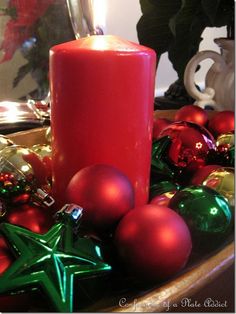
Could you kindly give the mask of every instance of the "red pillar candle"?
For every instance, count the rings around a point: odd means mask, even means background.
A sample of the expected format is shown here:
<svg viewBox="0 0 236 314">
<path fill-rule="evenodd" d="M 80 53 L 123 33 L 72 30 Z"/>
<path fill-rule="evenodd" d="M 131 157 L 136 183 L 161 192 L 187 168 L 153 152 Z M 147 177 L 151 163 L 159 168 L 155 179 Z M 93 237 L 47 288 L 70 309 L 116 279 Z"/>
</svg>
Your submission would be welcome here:
<svg viewBox="0 0 236 314">
<path fill-rule="evenodd" d="M 52 146 L 53 194 L 58 204 L 62 205 L 65 201 L 65 190 L 70 180 L 75 173 L 82 168 L 94 164 L 101 163 L 115 166 L 129 177 L 135 189 L 136 205 L 142 205 L 147 203 L 149 183 L 153 113 L 155 65 L 156 58 L 154 51 L 146 47 L 127 41 L 115 36 L 92 36 L 54 46 L 50 52 L 50 72 L 51 110 Z"/>
</svg>

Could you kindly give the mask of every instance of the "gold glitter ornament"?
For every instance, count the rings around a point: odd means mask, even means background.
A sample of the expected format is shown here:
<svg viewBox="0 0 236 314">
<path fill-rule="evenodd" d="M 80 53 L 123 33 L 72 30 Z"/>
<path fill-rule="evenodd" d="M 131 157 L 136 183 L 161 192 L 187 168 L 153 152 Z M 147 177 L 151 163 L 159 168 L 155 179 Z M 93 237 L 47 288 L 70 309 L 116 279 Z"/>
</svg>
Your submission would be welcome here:
<svg viewBox="0 0 236 314">
<path fill-rule="evenodd" d="M 51 157 L 52 150 L 50 145 L 44 144 L 37 144 L 31 147 L 31 149 L 38 155 L 42 158 L 47 157 L 45 156 L 50 157 Z"/>
<path fill-rule="evenodd" d="M 51 127 L 48 127 L 45 134 L 45 137 L 48 143 L 51 143 Z"/>
<path fill-rule="evenodd" d="M 0 135 L 0 151 L 6 147 L 13 145 L 14 145 L 14 142 L 7 137 L 3 135 Z"/>
</svg>

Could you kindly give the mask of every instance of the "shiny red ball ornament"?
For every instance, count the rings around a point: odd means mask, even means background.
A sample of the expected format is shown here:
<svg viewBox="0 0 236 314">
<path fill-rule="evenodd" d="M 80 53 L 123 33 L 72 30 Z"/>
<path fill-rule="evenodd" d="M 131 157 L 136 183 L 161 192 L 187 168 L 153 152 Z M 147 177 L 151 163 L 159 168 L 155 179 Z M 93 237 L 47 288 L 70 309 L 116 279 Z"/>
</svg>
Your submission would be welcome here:
<svg viewBox="0 0 236 314">
<path fill-rule="evenodd" d="M 0 296 L 0 308 L 1 312 L 27 312 L 29 311 L 30 303 L 29 305 L 30 299 L 30 298 L 28 294 L 17 294 L 13 295 L 4 295 Z"/>
<path fill-rule="evenodd" d="M 198 168 L 203 167 L 206 163 L 206 158 L 210 151 L 216 149 L 215 141 L 212 135 L 203 127 L 194 123 L 182 121 L 183 122 L 175 122 L 168 126 L 161 132 L 159 137 L 168 136 L 171 138 L 172 142 L 168 151 L 167 157 L 170 162 L 175 166 L 180 168 L 184 168 L 190 172 L 195 172 Z"/>
<path fill-rule="evenodd" d="M 36 233 L 43 234 L 49 230 L 49 229 L 53 224 L 54 223 L 53 218 L 51 213 L 48 209 L 28 204 L 23 204 L 25 205 L 18 206 L 9 210 L 7 215 L 6 217 L 6 221 L 12 224 L 14 224 L 19 226 L 24 227 Z"/>
<path fill-rule="evenodd" d="M 234 132 L 234 112 L 232 111 L 220 111 L 222 112 L 218 112 L 209 120 L 208 127 L 209 131 L 216 137 L 222 134 L 224 134 L 230 132 Z"/>
<path fill-rule="evenodd" d="M 82 169 L 73 176 L 66 190 L 66 196 L 67 202 L 77 204 L 84 208 L 82 219 L 84 222 L 97 231 L 111 231 L 114 226 L 128 211 L 134 207 L 134 189 L 127 176 L 126 176 L 119 170 L 113 166 L 102 164 L 97 164 Z"/>
<path fill-rule="evenodd" d="M 129 272 L 134 274 L 142 280 L 155 282 L 160 280 L 164 280 L 175 274 L 184 267 L 187 262 L 191 252 L 192 244 L 189 230 L 183 219 L 176 213 L 168 207 L 153 205 L 149 204 L 136 208 L 123 217 L 116 230 L 115 237 L 115 243 L 120 257 Z"/>
<path fill-rule="evenodd" d="M 9 249 L 5 240 L 1 235 L 0 237 L 0 275 L 10 266 L 14 259 L 10 253 Z M 1 307 L 0 309 L 1 311 Z"/>
<path fill-rule="evenodd" d="M 3 312 L 15 312 L 16 310 L 21 312 L 23 311 L 27 311 L 29 307 L 29 296 L 26 294 L 20 294 L 18 295 L 1 295 L 0 298 L 0 311 Z M 14 260 L 14 259 L 12 255 L 4 238 L 0 236 L 0 276 L 4 273 Z"/>
<path fill-rule="evenodd" d="M 153 129 L 153 139 L 157 139 L 158 138 L 161 131 L 166 127 L 172 123 L 173 122 L 165 118 L 154 118 Z"/>
<path fill-rule="evenodd" d="M 177 121 L 186 121 L 198 124 L 202 126 L 205 126 L 208 120 L 208 116 L 205 110 L 195 105 L 187 105 L 181 108 L 176 112 L 174 120 Z"/>
<path fill-rule="evenodd" d="M 207 165 L 203 167 L 198 169 L 194 174 L 191 180 L 191 184 L 194 185 L 201 185 L 205 179 L 209 176 L 210 173 L 220 168 L 222 168 L 222 166 L 218 165 Z"/>
</svg>

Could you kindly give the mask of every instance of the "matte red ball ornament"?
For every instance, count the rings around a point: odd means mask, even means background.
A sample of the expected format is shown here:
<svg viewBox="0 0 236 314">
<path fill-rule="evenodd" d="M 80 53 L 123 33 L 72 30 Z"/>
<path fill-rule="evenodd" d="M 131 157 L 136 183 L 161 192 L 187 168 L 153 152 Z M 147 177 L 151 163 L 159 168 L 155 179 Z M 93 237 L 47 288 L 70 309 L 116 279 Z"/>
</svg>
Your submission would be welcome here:
<svg viewBox="0 0 236 314">
<path fill-rule="evenodd" d="M 102 164 L 97 164 L 82 169 L 73 176 L 66 190 L 66 196 L 67 202 L 77 204 L 84 208 L 82 220 L 94 229 L 101 231 L 110 231 L 114 226 L 128 211 L 134 207 L 134 189 L 127 176 L 126 176 L 119 170 L 113 166 Z"/>
<path fill-rule="evenodd" d="M 120 257 L 129 272 L 134 274 L 139 278 L 146 281 L 157 281 L 166 279 L 175 274 L 184 267 L 188 260 L 191 251 L 192 245 L 189 229 L 183 219 L 171 209 L 166 207 L 149 204 L 136 208 L 123 217 L 116 230 L 115 237 L 115 243 Z"/>
<path fill-rule="evenodd" d="M 174 120 L 177 121 L 186 121 L 198 124 L 202 126 L 203 126 L 207 123 L 208 119 L 208 116 L 205 110 L 195 105 L 187 105 L 183 107 L 176 112 Z"/>
<path fill-rule="evenodd" d="M 154 118 L 153 129 L 153 139 L 157 139 L 158 138 L 161 131 L 166 127 L 172 123 L 171 121 L 165 118 Z"/>
<path fill-rule="evenodd" d="M 211 150 L 215 150 L 216 148 L 214 138 L 205 128 L 194 123 L 182 121 L 183 122 L 175 122 L 167 127 L 160 133 L 160 137 L 167 136 L 171 138 L 172 142 L 169 149 L 167 157 L 172 164 L 180 168 L 184 168 L 190 172 L 195 172 L 199 168 L 205 165 L 207 156 Z"/>
<path fill-rule="evenodd" d="M 222 112 L 218 112 L 209 120 L 208 127 L 208 128 L 212 134 L 216 137 L 222 134 L 224 134 L 230 132 L 234 132 L 234 112 L 232 111 L 220 111 Z"/>
<path fill-rule="evenodd" d="M 12 224 L 18 225 L 19 226 L 24 227 L 36 233 L 43 234 L 49 230 L 49 229 L 53 224 L 54 223 L 53 218 L 51 213 L 48 209 L 28 204 L 23 204 L 25 205 L 18 206 L 9 210 L 7 215 L 6 217 L 6 221 Z"/>
</svg>

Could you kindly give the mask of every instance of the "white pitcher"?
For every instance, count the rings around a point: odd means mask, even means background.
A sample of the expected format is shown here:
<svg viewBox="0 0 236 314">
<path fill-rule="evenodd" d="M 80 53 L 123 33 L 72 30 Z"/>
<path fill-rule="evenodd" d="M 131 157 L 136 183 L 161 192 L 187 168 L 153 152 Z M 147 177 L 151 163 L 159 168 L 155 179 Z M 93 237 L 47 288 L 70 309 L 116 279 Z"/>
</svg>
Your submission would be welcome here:
<svg viewBox="0 0 236 314">
<path fill-rule="evenodd" d="M 199 106 L 203 108 L 207 105 L 215 106 L 215 109 L 220 110 L 234 110 L 235 98 L 234 89 L 235 85 L 234 80 L 234 72 L 235 62 L 234 57 L 235 53 L 234 40 L 223 38 L 218 38 L 214 40 L 217 45 L 221 48 L 221 54 L 213 51 L 208 50 L 199 52 L 191 59 L 187 65 L 184 76 L 184 83 L 187 91 L 196 101 L 194 104 Z M 206 87 L 204 91 L 200 91 L 196 88 L 195 84 L 194 77 L 198 64 L 202 61 L 209 58 L 215 62 L 210 68 L 206 75 L 205 82 Z"/>
</svg>

